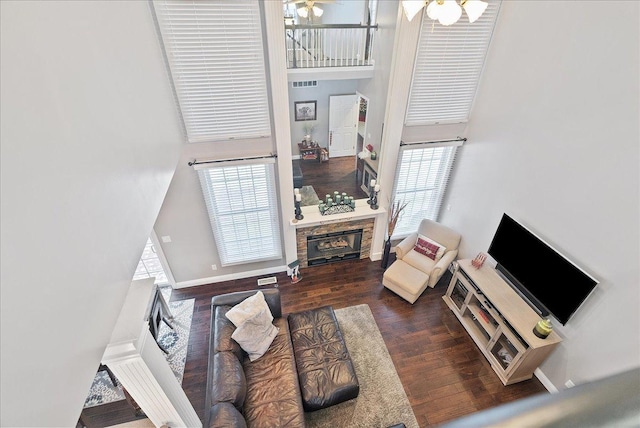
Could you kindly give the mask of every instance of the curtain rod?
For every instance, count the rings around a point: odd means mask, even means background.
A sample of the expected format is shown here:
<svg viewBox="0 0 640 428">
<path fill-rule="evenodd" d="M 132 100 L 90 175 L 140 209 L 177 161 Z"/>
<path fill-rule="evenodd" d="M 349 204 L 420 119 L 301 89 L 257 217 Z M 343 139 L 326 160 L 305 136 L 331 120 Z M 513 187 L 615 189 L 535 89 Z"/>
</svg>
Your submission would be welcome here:
<svg viewBox="0 0 640 428">
<path fill-rule="evenodd" d="M 439 143 L 458 142 L 466 142 L 468 138 L 462 138 L 458 137 L 455 139 L 446 140 L 430 141 L 419 142 L 407 143 L 401 141 L 400 146 L 410 145 L 423 144 Z"/>
<path fill-rule="evenodd" d="M 272 155 L 264 156 L 249 157 L 243 158 L 225 159 L 205 161 L 198 161 L 195 159 L 192 161 L 188 162 L 189 167 L 190 166 L 202 164 L 217 163 L 235 161 L 240 161 L 258 159 L 277 158 L 277 154 L 270 154 Z"/>
</svg>

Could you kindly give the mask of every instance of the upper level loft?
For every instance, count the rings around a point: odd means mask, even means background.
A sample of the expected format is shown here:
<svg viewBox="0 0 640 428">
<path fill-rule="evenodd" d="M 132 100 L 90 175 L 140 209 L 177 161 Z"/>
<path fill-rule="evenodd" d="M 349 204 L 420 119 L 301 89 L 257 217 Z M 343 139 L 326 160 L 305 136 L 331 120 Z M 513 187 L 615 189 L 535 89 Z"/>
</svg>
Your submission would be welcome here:
<svg viewBox="0 0 640 428">
<path fill-rule="evenodd" d="M 372 77 L 374 69 L 373 53 L 376 29 L 375 18 L 377 0 L 358 0 L 344 1 L 339 3 L 334 0 L 283 0 L 284 26 L 287 57 L 288 81 L 318 79 L 326 80 L 337 79 L 359 79 Z"/>
</svg>

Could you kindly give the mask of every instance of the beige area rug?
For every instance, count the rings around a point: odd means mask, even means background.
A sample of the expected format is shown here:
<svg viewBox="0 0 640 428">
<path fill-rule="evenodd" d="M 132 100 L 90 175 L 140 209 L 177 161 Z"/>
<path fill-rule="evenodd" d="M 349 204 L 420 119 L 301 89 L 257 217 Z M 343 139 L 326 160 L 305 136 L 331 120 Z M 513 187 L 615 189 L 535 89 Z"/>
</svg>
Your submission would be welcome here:
<svg viewBox="0 0 640 428">
<path fill-rule="evenodd" d="M 309 206 L 313 205 L 317 206 L 320 202 L 317 194 L 312 186 L 308 185 L 309 186 L 304 186 L 300 189 L 301 199 L 301 206 Z"/>
<path fill-rule="evenodd" d="M 364 428 L 387 427 L 404 422 L 407 428 L 419 428 L 418 424 L 403 387 L 374 318 L 368 305 L 364 304 L 335 310 L 336 315 L 354 366 L 360 385 L 360 392 L 358 398 L 317 411 L 304 413 L 308 428 L 360 427 Z"/>
</svg>

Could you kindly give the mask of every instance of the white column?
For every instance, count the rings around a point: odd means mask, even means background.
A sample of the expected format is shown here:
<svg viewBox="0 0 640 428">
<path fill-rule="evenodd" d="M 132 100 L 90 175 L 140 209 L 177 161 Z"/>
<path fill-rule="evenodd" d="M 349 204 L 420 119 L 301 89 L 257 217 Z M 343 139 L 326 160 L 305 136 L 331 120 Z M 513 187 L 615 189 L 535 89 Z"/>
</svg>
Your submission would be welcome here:
<svg viewBox="0 0 640 428">
<path fill-rule="evenodd" d="M 156 427 L 160 427 L 164 425 L 174 427 L 201 427 L 202 424 L 160 349 L 150 332 L 147 320 L 155 288 L 154 279 L 150 278 L 132 282 L 123 307 L 102 360 L 103 364 L 107 365 Z"/>
<path fill-rule="evenodd" d="M 293 184 L 291 136 L 289 113 L 288 84 L 287 77 L 285 40 L 284 36 L 282 2 L 262 0 L 265 18 L 265 32 L 267 41 L 268 57 L 274 132 L 278 157 L 277 161 L 280 193 L 280 206 L 282 214 L 282 221 L 281 225 L 284 237 L 284 246 L 286 263 L 289 264 L 297 259 L 297 249 L 295 235 L 295 227 L 290 225 L 290 221 L 294 216 Z"/>
</svg>

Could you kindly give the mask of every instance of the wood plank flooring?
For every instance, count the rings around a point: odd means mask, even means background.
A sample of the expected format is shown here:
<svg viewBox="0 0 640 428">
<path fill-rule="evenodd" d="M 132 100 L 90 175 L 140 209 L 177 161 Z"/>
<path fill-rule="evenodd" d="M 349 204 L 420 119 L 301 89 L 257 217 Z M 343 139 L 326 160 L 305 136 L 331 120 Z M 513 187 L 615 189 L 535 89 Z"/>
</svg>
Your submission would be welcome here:
<svg viewBox="0 0 640 428">
<path fill-rule="evenodd" d="M 324 200 L 326 194 L 333 194 L 334 191 L 345 192 L 348 196 L 353 196 L 357 199 L 368 198 L 367 194 L 360 189 L 356 174 L 356 156 L 348 156 L 346 157 L 331 158 L 328 162 L 308 161 L 294 161 L 300 163 L 303 174 L 303 185 L 312 185 L 320 200 Z"/>
<path fill-rule="evenodd" d="M 420 426 L 429 427 L 484 409 L 547 391 L 536 378 L 504 387 L 474 343 L 442 299 L 448 285 L 449 273 L 432 289 L 428 288 L 413 306 L 382 286 L 381 281 L 383 270 L 379 263 L 366 259 L 346 261 L 320 266 L 301 269 L 302 281 L 293 285 L 284 273 L 276 275 L 281 293 L 284 314 L 331 304 L 335 309 L 365 303 L 370 306 Z M 196 299 L 183 383 L 184 390 L 200 417 L 204 417 L 204 408 L 210 316 L 210 301 L 212 296 L 229 292 L 255 289 L 257 277 L 175 290 L 170 300 Z M 106 426 L 114 423 L 94 416 L 88 426 Z"/>
</svg>

